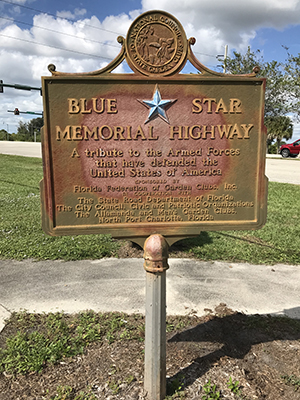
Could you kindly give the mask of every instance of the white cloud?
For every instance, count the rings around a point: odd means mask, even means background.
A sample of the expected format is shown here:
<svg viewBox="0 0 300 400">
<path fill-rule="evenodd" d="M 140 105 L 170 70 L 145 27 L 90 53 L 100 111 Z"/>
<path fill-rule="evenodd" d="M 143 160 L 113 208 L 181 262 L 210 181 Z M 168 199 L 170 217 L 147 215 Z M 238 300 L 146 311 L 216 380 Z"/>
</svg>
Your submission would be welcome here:
<svg viewBox="0 0 300 400">
<path fill-rule="evenodd" d="M 84 9 L 75 8 L 75 9 L 73 13 L 70 11 L 59 11 L 56 13 L 57 17 L 62 18 L 70 19 L 74 19 L 77 17 L 79 17 L 85 15 L 87 11 Z"/>
<path fill-rule="evenodd" d="M 84 9 L 75 8 L 74 13 L 75 16 L 82 16 L 86 14 L 88 12 L 86 11 L 88 10 Z"/>
<path fill-rule="evenodd" d="M 13 0 L 15 1 L 13 2 L 18 4 L 23 5 L 27 2 L 29 1 L 27 0 Z"/>
<path fill-rule="evenodd" d="M 158 9 L 166 11 L 174 15 L 182 24 L 185 28 L 188 36 L 196 36 L 197 42 L 195 49 L 200 52 L 207 53 L 210 48 L 209 53 L 218 54 L 223 47 L 227 44 L 232 48 L 242 51 L 246 49 L 250 41 L 255 35 L 257 30 L 263 27 L 268 27 L 277 29 L 281 29 L 289 25 L 300 23 L 300 0 L 250 0 L 246 1 L 234 0 L 142 0 L 143 11 L 154 9 Z"/>
<path fill-rule="evenodd" d="M 125 35 L 133 19 L 124 14 L 114 17 L 107 17 L 102 23 L 95 15 L 88 19 L 80 19 L 73 22 L 45 14 L 38 14 L 33 17 L 33 25 L 31 29 L 23 29 L 12 22 L 0 29 L 1 40 L 0 49 L 1 62 L 0 67 L 0 78 L 7 84 L 22 84 L 35 87 L 41 87 L 41 76 L 49 76 L 48 65 L 55 64 L 58 71 L 73 72 L 86 72 L 101 69 L 114 59 L 121 49 L 121 45 L 116 41 L 119 34 Z M 26 120 L 25 116 L 16 117 L 11 113 L 7 113 L 8 109 L 18 108 L 25 111 L 42 111 L 42 100 L 37 92 L 27 92 L 10 88 L 4 88 L 4 94 L 0 94 L 2 106 L 0 110 L 0 124 L 7 124 L 10 128 L 10 132 L 17 130 L 18 121 Z M 84 15 L 86 10 L 76 9 L 72 15 Z M 124 72 L 124 66 L 120 65 L 114 72 Z"/>
<path fill-rule="evenodd" d="M 74 14 L 70 11 L 60 11 L 56 13 L 57 17 L 61 18 L 72 19 L 74 18 Z"/>
</svg>

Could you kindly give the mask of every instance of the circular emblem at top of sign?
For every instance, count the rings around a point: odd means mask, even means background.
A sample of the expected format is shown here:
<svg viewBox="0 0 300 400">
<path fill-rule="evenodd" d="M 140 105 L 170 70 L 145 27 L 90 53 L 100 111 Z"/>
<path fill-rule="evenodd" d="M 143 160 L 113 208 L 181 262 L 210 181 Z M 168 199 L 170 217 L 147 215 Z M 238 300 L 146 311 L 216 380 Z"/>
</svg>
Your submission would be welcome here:
<svg viewBox="0 0 300 400">
<path fill-rule="evenodd" d="M 126 45 L 127 61 L 132 69 L 146 75 L 151 75 L 166 76 L 171 75 L 179 71 L 184 66 L 187 56 L 187 51 L 188 47 L 185 32 L 179 21 L 170 14 L 163 11 L 150 11 L 141 15 L 133 22 L 128 31 L 126 39 Z"/>
</svg>

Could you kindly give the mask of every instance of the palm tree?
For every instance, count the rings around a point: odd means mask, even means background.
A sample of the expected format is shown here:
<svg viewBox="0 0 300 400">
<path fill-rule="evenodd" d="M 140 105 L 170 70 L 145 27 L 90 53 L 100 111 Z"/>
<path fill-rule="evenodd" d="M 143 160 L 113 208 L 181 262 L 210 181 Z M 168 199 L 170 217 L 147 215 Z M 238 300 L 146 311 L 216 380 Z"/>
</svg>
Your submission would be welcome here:
<svg viewBox="0 0 300 400">
<path fill-rule="evenodd" d="M 273 117 L 265 117 L 265 124 L 267 128 L 267 141 L 270 145 L 274 139 L 277 143 L 277 152 L 278 154 L 282 139 L 288 140 L 292 138 L 293 132 L 293 124 L 291 120 L 288 116 L 275 116 Z"/>
</svg>

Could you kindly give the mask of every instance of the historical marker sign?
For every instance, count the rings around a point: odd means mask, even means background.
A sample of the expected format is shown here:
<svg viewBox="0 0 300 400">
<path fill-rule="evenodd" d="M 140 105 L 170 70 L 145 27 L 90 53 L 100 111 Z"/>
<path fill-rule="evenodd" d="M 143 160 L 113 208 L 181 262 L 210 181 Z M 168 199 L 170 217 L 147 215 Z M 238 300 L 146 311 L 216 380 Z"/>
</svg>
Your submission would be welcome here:
<svg viewBox="0 0 300 400">
<path fill-rule="evenodd" d="M 51 235 L 109 233 L 114 237 L 124 237 L 138 241 L 154 233 L 161 233 L 171 242 L 179 238 L 197 234 L 203 230 L 258 229 L 266 222 L 266 210 L 267 180 L 264 174 L 266 137 L 263 121 L 265 80 L 253 74 L 238 76 L 217 73 L 206 68 L 195 58 L 191 49 L 194 39 L 187 41 L 183 28 L 174 17 L 164 12 L 152 11 L 137 18 L 130 28 L 126 39 L 118 38 L 123 47 L 119 56 L 103 70 L 80 74 L 59 73 L 51 66 L 52 77 L 42 77 L 45 121 L 43 141 L 44 177 L 42 183 L 43 229 Z M 125 59 L 135 73 L 119 74 L 111 71 Z M 188 59 L 199 70 L 198 74 L 179 74 Z"/>
</svg>

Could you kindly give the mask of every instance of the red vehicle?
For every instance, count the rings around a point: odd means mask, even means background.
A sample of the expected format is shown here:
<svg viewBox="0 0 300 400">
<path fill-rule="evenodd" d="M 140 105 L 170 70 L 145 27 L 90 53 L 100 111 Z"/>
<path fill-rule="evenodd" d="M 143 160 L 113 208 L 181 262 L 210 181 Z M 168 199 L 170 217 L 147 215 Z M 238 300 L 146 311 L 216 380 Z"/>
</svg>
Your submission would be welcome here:
<svg viewBox="0 0 300 400">
<path fill-rule="evenodd" d="M 281 145 L 280 149 L 280 153 L 282 156 L 282 157 L 286 158 L 291 156 L 292 157 L 296 157 L 300 152 L 300 139 L 299 139 L 294 142 L 290 144 L 287 144 Z"/>
</svg>

